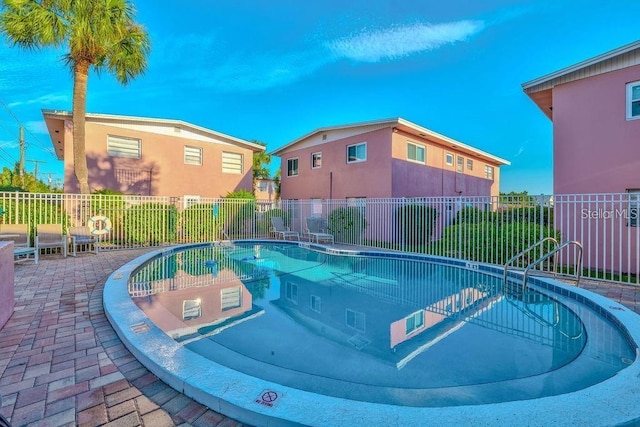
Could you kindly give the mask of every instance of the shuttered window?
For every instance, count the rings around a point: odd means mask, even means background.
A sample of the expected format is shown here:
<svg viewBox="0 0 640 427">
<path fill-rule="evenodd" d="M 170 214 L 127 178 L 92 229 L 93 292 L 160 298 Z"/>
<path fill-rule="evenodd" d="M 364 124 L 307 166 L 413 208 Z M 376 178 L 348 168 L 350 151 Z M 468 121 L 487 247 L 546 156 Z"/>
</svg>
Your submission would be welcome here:
<svg viewBox="0 0 640 427">
<path fill-rule="evenodd" d="M 202 165 L 202 148 L 186 146 L 184 148 L 184 163 L 190 165 Z"/>
<path fill-rule="evenodd" d="M 221 301 L 221 307 L 222 311 L 240 307 L 242 302 L 242 291 L 240 286 L 236 287 L 230 288 L 220 289 Z"/>
<path fill-rule="evenodd" d="M 141 139 L 129 138 L 120 136 L 108 135 L 107 138 L 107 152 L 109 156 L 114 157 L 139 158 L 141 157 Z"/>
<path fill-rule="evenodd" d="M 243 174 L 243 155 L 239 153 L 222 152 L 222 172 L 224 173 Z"/>
</svg>

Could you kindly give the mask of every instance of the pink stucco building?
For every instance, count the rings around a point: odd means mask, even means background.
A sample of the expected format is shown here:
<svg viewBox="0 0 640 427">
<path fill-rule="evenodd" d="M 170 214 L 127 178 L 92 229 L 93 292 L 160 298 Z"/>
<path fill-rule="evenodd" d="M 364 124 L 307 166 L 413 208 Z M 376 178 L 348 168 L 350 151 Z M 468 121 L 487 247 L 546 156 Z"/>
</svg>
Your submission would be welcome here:
<svg viewBox="0 0 640 427">
<path fill-rule="evenodd" d="M 525 92 L 553 123 L 553 152 L 554 194 L 593 193 L 621 193 L 640 189 L 639 169 L 640 165 L 640 69 L 640 41 L 603 54 L 528 82 L 522 85 Z"/>
<path fill-rule="evenodd" d="M 92 191 L 103 189 L 115 190 L 123 193 L 147 196 L 165 196 L 224 197 L 227 193 L 243 189 L 252 192 L 252 163 L 253 153 L 265 150 L 263 146 L 188 123 L 176 120 L 97 114 L 86 114 L 86 150 L 89 173 L 89 185 Z M 72 125 L 72 113 L 63 111 L 43 110 L 43 115 L 58 159 L 64 160 L 64 193 L 77 193 L 79 189 L 74 172 Z"/>
<path fill-rule="evenodd" d="M 332 199 L 446 196 L 497 196 L 499 192 L 500 166 L 511 164 L 505 160 L 400 118 L 395 118 L 337 126 L 320 128 L 274 151 L 274 155 L 281 157 L 281 199 Z"/>
<path fill-rule="evenodd" d="M 579 240 L 585 247 L 585 266 L 594 270 L 610 269 L 614 271 L 635 273 L 640 271 L 640 263 L 638 255 L 638 220 L 640 195 L 640 40 L 528 82 L 522 85 L 524 91 L 553 123 L 553 167 L 555 226 L 561 231 L 563 240 Z"/>
</svg>

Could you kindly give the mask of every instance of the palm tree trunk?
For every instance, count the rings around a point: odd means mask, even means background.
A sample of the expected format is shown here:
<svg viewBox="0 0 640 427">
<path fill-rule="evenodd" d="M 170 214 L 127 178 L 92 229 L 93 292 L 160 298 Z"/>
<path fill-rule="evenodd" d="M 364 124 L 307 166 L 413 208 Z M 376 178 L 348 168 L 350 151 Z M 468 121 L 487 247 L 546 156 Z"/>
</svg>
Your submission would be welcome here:
<svg viewBox="0 0 640 427">
<path fill-rule="evenodd" d="M 74 63 L 73 109 L 72 117 L 73 123 L 73 148 L 74 170 L 81 194 L 89 194 L 90 190 L 88 182 L 88 171 L 85 146 L 85 130 L 86 100 L 89 63 L 84 61 Z"/>
</svg>

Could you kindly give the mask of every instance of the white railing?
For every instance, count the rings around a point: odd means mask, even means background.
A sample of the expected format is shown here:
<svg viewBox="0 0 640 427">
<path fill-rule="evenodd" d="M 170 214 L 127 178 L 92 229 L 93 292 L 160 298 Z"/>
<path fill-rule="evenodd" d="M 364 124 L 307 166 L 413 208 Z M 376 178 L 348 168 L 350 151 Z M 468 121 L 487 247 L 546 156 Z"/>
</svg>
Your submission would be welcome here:
<svg viewBox="0 0 640 427">
<path fill-rule="evenodd" d="M 326 232 L 333 234 L 337 245 L 356 245 L 365 247 L 431 254 L 502 265 L 514 255 L 544 238 L 552 237 L 561 242 L 572 240 L 580 242 L 584 248 L 584 277 L 604 279 L 617 282 L 639 284 L 640 262 L 640 237 L 637 218 L 639 200 L 632 194 L 593 194 L 517 197 L 445 197 L 397 199 L 295 200 L 259 201 L 244 199 L 204 199 L 109 195 L 41 194 L 5 192 L 0 194 L 1 221 L 5 223 L 28 223 L 33 231 L 38 223 L 62 223 L 64 228 L 94 224 L 88 221 L 99 216 L 109 217 L 111 229 L 98 235 L 101 250 L 206 242 L 227 239 L 271 238 L 270 228 L 272 215 L 282 217 L 287 225 L 305 238 L 306 218 L 317 217 L 326 227 Z M 572 249 L 558 255 L 559 270 L 570 274 L 577 255 Z M 550 247 L 542 244 L 517 266 L 523 268 L 549 251 Z"/>
</svg>

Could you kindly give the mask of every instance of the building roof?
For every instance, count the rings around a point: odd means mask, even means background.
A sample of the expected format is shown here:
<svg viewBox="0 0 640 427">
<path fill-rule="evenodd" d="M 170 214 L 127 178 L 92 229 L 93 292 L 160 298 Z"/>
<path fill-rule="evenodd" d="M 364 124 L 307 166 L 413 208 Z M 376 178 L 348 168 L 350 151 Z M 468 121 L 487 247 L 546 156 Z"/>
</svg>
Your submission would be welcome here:
<svg viewBox="0 0 640 427">
<path fill-rule="evenodd" d="M 336 131 L 341 135 L 337 138 L 330 139 L 319 141 L 318 144 L 327 143 L 344 137 L 344 131 L 350 131 L 354 135 L 371 131 L 376 129 L 387 128 L 395 128 L 414 135 L 458 150 L 464 152 L 470 153 L 499 165 L 510 165 L 510 162 L 506 160 L 470 146 L 401 118 L 390 118 L 385 119 L 333 126 L 319 128 L 271 152 L 272 155 L 279 156 L 293 149 L 297 149 L 300 145 L 316 136 Z"/>
<path fill-rule="evenodd" d="M 177 137 L 181 137 L 180 132 L 184 131 L 189 132 L 192 136 L 196 135 L 202 138 L 203 141 L 220 140 L 249 149 L 255 152 L 266 151 L 264 146 L 218 132 L 186 122 L 180 120 L 151 118 L 130 116 L 86 113 L 86 122 L 99 123 L 120 126 L 124 128 L 131 128 L 138 127 L 139 129 L 155 127 L 160 128 L 171 128 L 171 132 Z M 58 160 L 64 159 L 64 144 L 63 142 L 65 121 L 72 119 L 72 113 L 68 111 L 64 111 L 43 109 L 42 113 L 46 123 Z"/>
<path fill-rule="evenodd" d="M 553 119 L 552 114 L 552 89 L 556 85 L 594 76 L 605 73 L 640 64 L 640 41 L 636 41 L 605 53 L 524 83 L 521 85 L 524 91 L 550 119 Z"/>
</svg>

